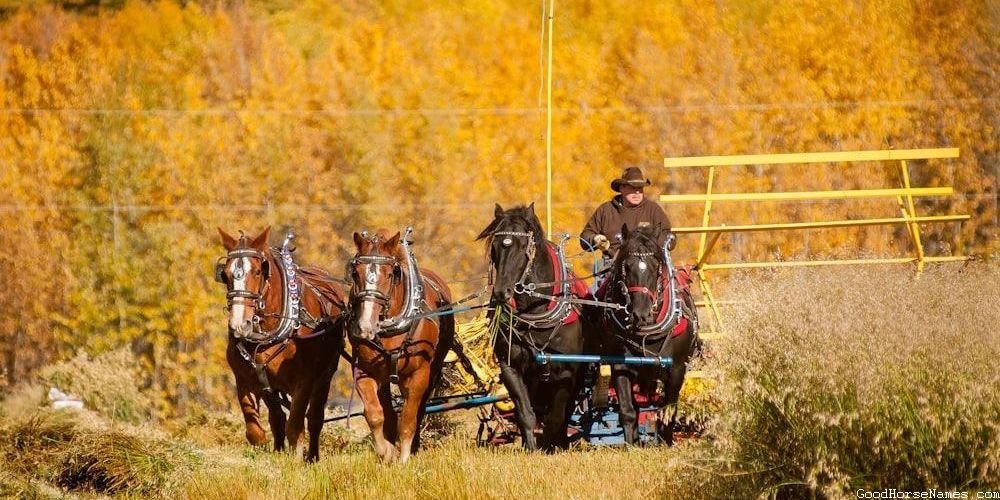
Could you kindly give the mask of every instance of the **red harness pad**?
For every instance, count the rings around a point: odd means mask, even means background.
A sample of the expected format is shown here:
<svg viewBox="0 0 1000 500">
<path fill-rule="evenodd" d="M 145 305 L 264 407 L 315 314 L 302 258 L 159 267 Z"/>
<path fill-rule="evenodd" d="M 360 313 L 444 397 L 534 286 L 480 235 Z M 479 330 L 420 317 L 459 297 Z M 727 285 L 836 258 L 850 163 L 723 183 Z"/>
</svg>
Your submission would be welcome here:
<svg viewBox="0 0 1000 500">
<path fill-rule="evenodd" d="M 690 295 L 690 288 L 693 281 L 691 273 L 692 267 L 689 265 L 676 269 L 674 280 L 680 290 L 686 295 Z"/>
</svg>

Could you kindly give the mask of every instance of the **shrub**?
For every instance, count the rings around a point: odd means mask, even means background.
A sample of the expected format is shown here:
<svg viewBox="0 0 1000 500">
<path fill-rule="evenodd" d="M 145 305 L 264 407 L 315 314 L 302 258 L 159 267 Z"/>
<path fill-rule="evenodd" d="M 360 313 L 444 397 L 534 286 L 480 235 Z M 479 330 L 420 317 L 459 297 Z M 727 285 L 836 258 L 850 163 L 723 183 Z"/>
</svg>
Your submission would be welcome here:
<svg viewBox="0 0 1000 500">
<path fill-rule="evenodd" d="M 734 283 L 742 302 L 728 322 L 733 331 L 718 351 L 717 366 L 721 378 L 716 394 L 723 408 L 711 428 L 715 446 L 728 465 L 717 469 L 713 485 L 721 491 L 801 497 L 850 495 L 857 488 L 914 490 L 983 488 L 1000 484 L 1000 369 L 1000 342 L 996 334 L 1000 318 L 1000 266 L 979 265 L 962 268 L 934 267 L 918 278 L 910 270 L 805 270 L 774 273 L 769 279 L 743 278 Z"/>
</svg>

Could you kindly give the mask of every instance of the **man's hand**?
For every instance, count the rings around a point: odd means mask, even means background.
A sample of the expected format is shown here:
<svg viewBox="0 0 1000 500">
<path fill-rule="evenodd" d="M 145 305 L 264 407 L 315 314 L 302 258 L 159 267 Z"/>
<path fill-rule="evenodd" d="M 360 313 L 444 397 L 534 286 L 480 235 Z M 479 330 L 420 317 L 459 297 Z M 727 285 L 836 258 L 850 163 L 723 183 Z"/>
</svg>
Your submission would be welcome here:
<svg viewBox="0 0 1000 500">
<path fill-rule="evenodd" d="M 599 249 L 604 251 L 608 251 L 610 247 L 610 242 L 606 236 L 602 234 L 597 234 L 594 238 L 594 243 L 595 247 Z"/>
</svg>

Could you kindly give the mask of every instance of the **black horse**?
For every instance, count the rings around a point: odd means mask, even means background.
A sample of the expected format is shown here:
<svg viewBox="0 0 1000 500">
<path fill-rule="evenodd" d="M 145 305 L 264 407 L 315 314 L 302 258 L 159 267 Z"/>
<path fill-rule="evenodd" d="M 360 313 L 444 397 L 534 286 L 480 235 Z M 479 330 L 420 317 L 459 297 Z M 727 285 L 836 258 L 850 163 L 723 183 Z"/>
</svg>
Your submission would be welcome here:
<svg viewBox="0 0 1000 500">
<path fill-rule="evenodd" d="M 672 408 L 668 423 L 658 425 L 659 434 L 670 445 L 676 423 L 677 403 L 686 372 L 686 364 L 698 341 L 696 310 L 684 283 L 671 263 L 668 248 L 672 244 L 673 234 L 664 236 L 661 226 L 638 228 L 630 232 L 624 226 L 622 230 L 623 241 L 607 280 L 597 292 L 598 298 L 608 302 L 624 305 L 625 309 L 588 309 L 587 317 L 603 317 L 604 325 L 600 342 L 605 354 L 672 358 L 672 367 L 614 365 L 612 372 L 613 385 L 619 400 L 620 416 L 627 443 L 634 444 L 638 441 L 637 422 L 637 405 L 632 389 L 635 382 L 656 406 Z M 660 246 L 659 242 L 667 240 L 666 244 Z"/>
<path fill-rule="evenodd" d="M 487 239 L 490 261 L 495 273 L 492 295 L 492 319 L 496 333 L 492 346 L 500 365 L 502 380 L 515 404 L 516 416 L 524 447 L 529 450 L 541 448 L 547 451 L 568 447 L 567 425 L 579 389 L 580 365 L 560 363 L 539 364 L 534 357 L 539 352 L 573 354 L 582 353 L 584 341 L 579 313 L 572 304 L 552 297 L 567 297 L 576 278 L 567 271 L 557 248 L 546 239 L 532 205 L 516 207 L 506 211 L 497 203 L 495 210 L 495 219 L 482 231 L 477 240 Z M 536 435 L 537 415 L 542 415 L 540 440 Z"/>
</svg>

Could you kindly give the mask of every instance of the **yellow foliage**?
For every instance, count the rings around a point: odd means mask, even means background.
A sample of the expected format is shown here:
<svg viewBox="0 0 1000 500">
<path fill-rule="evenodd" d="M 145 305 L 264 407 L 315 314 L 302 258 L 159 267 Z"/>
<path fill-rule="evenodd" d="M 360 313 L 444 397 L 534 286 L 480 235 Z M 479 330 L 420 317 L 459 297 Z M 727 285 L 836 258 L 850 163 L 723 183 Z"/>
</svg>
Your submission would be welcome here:
<svg viewBox="0 0 1000 500">
<path fill-rule="evenodd" d="M 162 394 L 164 412 L 191 404 L 232 405 L 224 354 L 223 291 L 211 281 L 211 262 L 222 253 L 213 229 L 293 228 L 300 236 L 298 259 L 339 271 L 352 248 L 350 233 L 365 228 L 415 226 L 419 261 L 454 281 L 477 278 L 487 270 L 481 247 L 472 240 L 492 216 L 493 204 L 535 203 L 543 217 L 545 151 L 540 9 L 508 2 L 323 2 L 308 0 L 214 7 L 185 2 L 126 2 L 119 9 L 67 10 L 41 4 L 11 11 L 0 23 L 0 307 L 11 312 L 1 317 L 3 377 L 21 377 L 49 358 L 64 358 L 81 346 L 95 353 L 127 345 L 145 361 L 150 388 Z M 919 209 L 973 213 L 970 224 L 927 228 L 934 252 L 969 251 L 987 255 L 996 250 L 997 76 L 1000 66 L 997 20 L 982 3 L 920 2 L 834 3 L 811 0 L 773 3 L 667 1 L 649 5 L 619 0 L 559 3 L 554 29 L 554 229 L 575 234 L 596 205 L 612 196 L 607 183 L 629 163 L 643 166 L 656 183 L 649 193 L 702 191 L 705 180 L 701 172 L 669 173 L 658 168 L 664 156 L 958 146 L 962 159 L 913 168 L 916 185 L 952 185 L 972 197 L 930 202 Z M 866 229 L 795 236 L 773 234 L 738 237 L 720 244 L 719 254 L 746 259 L 865 250 L 885 254 L 908 246 L 906 231 Z M 717 179 L 720 191 L 810 190 L 881 186 L 896 174 L 864 164 L 842 172 L 823 167 L 733 169 Z M 857 205 L 719 207 L 714 216 L 729 223 L 856 217 Z M 676 225 L 700 222 L 699 206 L 666 207 Z M 873 216 L 897 216 L 894 205 L 872 205 Z M 472 281 L 454 284 L 462 296 L 481 285 Z M 694 244 L 685 239 L 678 260 L 689 260 Z"/>
</svg>

